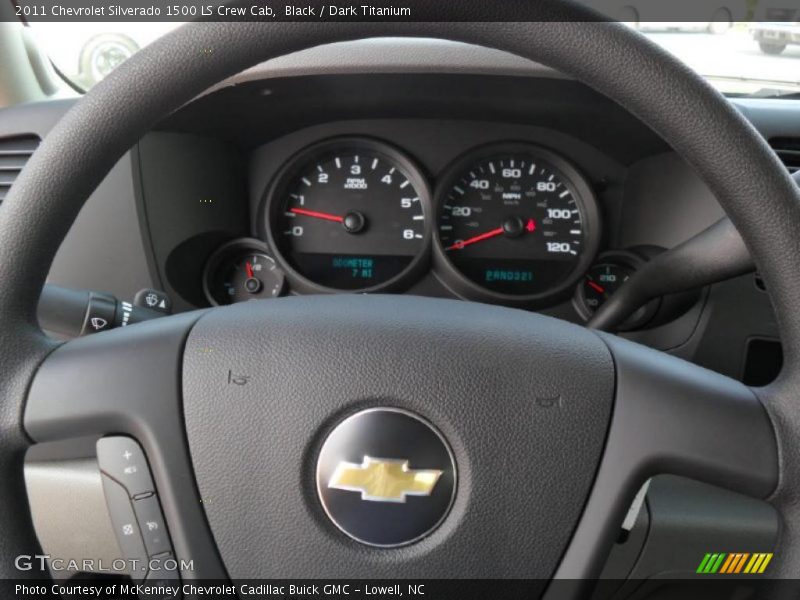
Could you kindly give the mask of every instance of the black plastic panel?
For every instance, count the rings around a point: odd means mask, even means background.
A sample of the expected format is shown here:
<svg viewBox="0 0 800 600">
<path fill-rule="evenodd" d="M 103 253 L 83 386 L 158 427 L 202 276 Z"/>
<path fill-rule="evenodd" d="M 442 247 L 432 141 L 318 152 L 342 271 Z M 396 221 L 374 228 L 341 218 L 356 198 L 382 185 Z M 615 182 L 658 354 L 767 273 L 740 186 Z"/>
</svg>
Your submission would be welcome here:
<svg viewBox="0 0 800 600">
<path fill-rule="evenodd" d="M 454 74 L 408 74 L 370 73 L 365 74 L 293 77 L 251 82 L 224 88 L 201 98 L 174 114 L 161 125 L 163 129 L 197 133 L 236 142 L 252 148 L 293 131 L 318 124 L 348 119 L 358 120 L 379 118 L 398 119 L 427 119 L 484 120 L 494 123 L 508 122 L 521 125 L 547 127 L 581 139 L 626 164 L 646 155 L 666 150 L 664 142 L 618 105 L 584 85 L 567 79 Z M 284 117 L 267 119 L 257 117 L 266 114 Z"/>
<path fill-rule="evenodd" d="M 236 147 L 210 138 L 174 133 L 155 132 L 143 137 L 136 149 L 137 165 L 141 175 L 140 201 L 152 244 L 156 268 L 164 288 L 172 298 L 177 312 L 204 305 L 202 287 L 202 274 L 206 259 L 222 242 L 248 234 L 247 210 L 243 161 Z"/>
</svg>

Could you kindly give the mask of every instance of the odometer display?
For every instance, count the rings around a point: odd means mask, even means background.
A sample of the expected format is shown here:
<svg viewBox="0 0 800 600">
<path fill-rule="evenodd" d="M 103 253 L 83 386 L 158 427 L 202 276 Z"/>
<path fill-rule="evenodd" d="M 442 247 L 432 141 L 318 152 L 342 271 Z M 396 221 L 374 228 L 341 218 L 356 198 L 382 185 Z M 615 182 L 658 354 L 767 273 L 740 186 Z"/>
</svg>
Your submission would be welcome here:
<svg viewBox="0 0 800 600">
<path fill-rule="evenodd" d="M 374 140 L 347 139 L 329 141 L 306 150 L 293 160 L 278 179 L 271 193 L 271 238 L 287 266 L 287 273 L 295 276 L 311 292 L 316 288 L 355 291 L 371 291 L 396 282 L 419 262 L 429 244 L 428 208 L 429 202 L 427 188 L 420 174 L 408 159 L 392 148 Z"/>
<path fill-rule="evenodd" d="M 446 265 L 456 273 L 463 286 L 499 298 L 535 300 L 565 290 L 574 284 L 588 264 L 596 250 L 599 225 L 596 204 L 587 183 L 569 164 L 547 150 L 526 146 L 487 149 L 457 164 L 437 194 L 439 251 Z"/>
</svg>

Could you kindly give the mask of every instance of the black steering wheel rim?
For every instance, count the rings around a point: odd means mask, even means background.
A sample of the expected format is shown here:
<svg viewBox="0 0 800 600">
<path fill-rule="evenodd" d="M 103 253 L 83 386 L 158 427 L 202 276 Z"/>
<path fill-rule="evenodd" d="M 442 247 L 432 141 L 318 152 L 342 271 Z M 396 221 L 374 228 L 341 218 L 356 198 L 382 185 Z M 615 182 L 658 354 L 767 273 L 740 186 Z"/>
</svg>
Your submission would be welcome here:
<svg viewBox="0 0 800 600">
<path fill-rule="evenodd" d="M 86 198 L 120 157 L 159 120 L 213 84 L 257 62 L 319 44 L 376 36 L 414 36 L 439 37 L 502 49 L 541 62 L 585 82 L 631 111 L 658 133 L 691 164 L 715 194 L 746 241 L 769 288 L 783 337 L 785 367 L 775 384 L 757 391 L 773 422 L 778 443 L 780 479 L 772 499 L 788 524 L 799 521 L 792 501 L 798 466 L 793 442 L 800 433 L 800 414 L 793 400 L 800 376 L 800 318 L 793 306 L 800 293 L 800 277 L 796 277 L 800 252 L 800 193 L 768 146 L 743 116 L 696 74 L 637 34 L 618 24 L 591 22 L 594 15 L 565 3 L 542 3 L 540 23 L 442 23 L 343 24 L 292 23 L 188 24 L 132 58 L 73 107 L 44 141 L 15 184 L 0 213 L 0 281 L 11 282 L 0 290 L 0 362 L 5 376 L 0 384 L 2 431 L 0 473 L 10 484 L 2 489 L 4 539 L 0 544 L 0 556 L 13 556 L 32 542 L 31 527 L 19 515 L 25 509 L 21 456 L 30 442 L 22 427 L 23 405 L 39 365 L 55 346 L 38 328 L 35 310 L 49 264 Z M 793 525 L 783 531 L 779 573 L 791 575 L 800 564 L 800 548 Z"/>
</svg>

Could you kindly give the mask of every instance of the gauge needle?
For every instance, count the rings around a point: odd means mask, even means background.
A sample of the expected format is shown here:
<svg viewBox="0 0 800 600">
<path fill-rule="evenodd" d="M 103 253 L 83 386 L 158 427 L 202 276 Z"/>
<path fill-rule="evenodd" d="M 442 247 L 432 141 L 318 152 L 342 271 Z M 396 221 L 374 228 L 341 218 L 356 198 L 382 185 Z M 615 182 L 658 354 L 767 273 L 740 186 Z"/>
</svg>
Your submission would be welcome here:
<svg viewBox="0 0 800 600">
<path fill-rule="evenodd" d="M 312 217 L 320 219 L 332 221 L 341 223 L 344 219 L 344 217 L 322 212 L 315 211 L 299 208 L 291 208 L 290 211 L 295 214 Z"/>
<path fill-rule="evenodd" d="M 605 294 L 605 288 L 595 282 L 591 280 L 587 280 L 587 284 L 593 289 L 598 292 L 598 293 Z"/>
<path fill-rule="evenodd" d="M 447 251 L 457 249 L 461 249 L 466 246 L 492 238 L 504 233 L 504 227 L 500 227 L 464 240 L 458 241 L 444 249 Z"/>
<path fill-rule="evenodd" d="M 249 278 L 253 278 L 254 277 L 252 265 L 251 264 L 248 260 L 245 264 L 247 277 Z"/>
</svg>

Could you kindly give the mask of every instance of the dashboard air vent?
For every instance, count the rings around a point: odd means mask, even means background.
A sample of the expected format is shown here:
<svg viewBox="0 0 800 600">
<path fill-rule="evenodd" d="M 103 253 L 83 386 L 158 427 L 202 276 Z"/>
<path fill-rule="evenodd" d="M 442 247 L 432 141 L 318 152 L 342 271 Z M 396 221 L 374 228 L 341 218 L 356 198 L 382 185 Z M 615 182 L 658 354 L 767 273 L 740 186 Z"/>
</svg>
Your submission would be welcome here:
<svg viewBox="0 0 800 600">
<path fill-rule="evenodd" d="M 800 170 L 800 138 L 778 137 L 780 138 L 772 138 L 769 142 L 771 146 L 782 161 L 786 166 L 790 173 Z"/>
<path fill-rule="evenodd" d="M 13 183 L 29 159 L 40 143 L 40 139 L 35 136 L 22 136 L 18 137 L 0 138 L 0 204 L 5 199 Z"/>
</svg>

